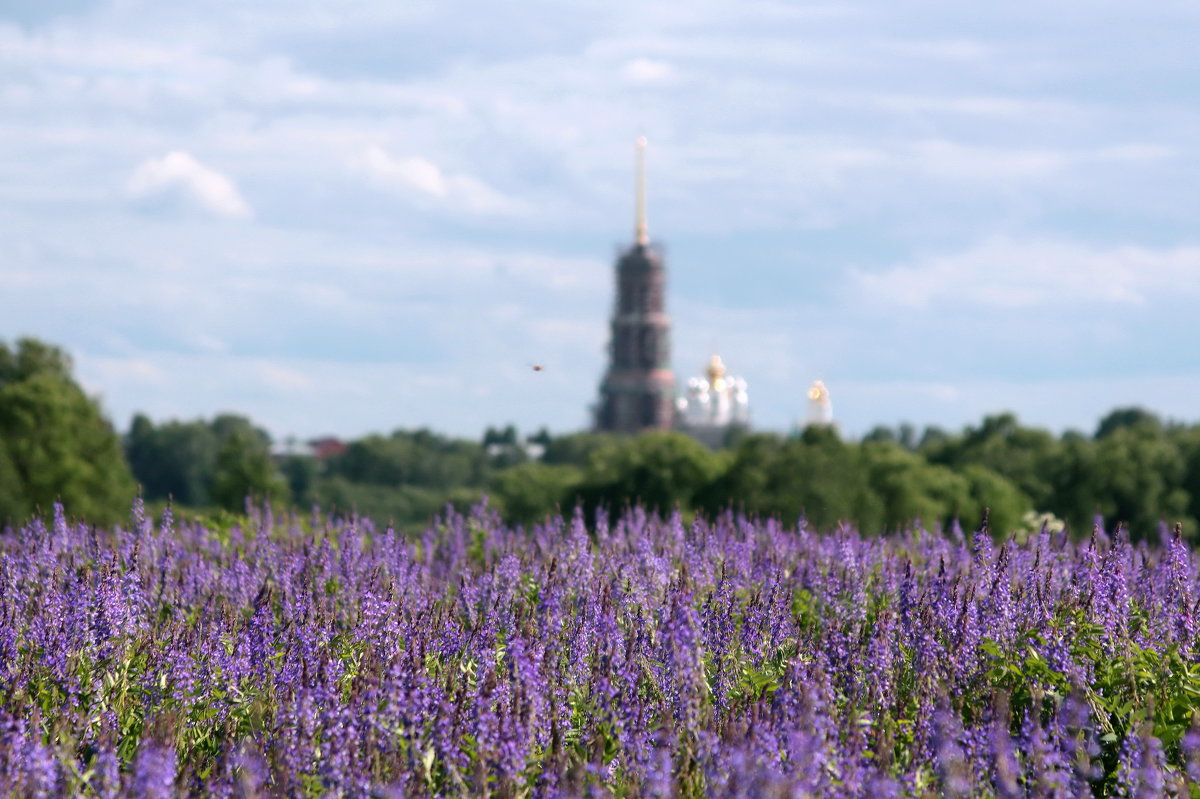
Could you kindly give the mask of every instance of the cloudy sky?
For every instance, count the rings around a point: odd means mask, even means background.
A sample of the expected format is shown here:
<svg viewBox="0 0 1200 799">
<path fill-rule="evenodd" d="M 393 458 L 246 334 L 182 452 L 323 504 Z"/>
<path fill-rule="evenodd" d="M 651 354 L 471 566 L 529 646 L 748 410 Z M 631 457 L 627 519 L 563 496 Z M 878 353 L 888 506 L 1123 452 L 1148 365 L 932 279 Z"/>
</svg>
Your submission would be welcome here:
<svg viewBox="0 0 1200 799">
<path fill-rule="evenodd" d="M 136 410 L 158 419 L 243 411 L 277 435 L 354 434 L 420 426 L 476 437 L 490 423 L 563 431 L 585 427 L 604 364 L 614 251 L 633 237 L 633 139 L 648 136 L 650 234 L 667 248 L 674 368 L 681 378 L 698 373 L 714 348 L 749 382 L 757 427 L 786 430 L 805 415 L 804 390 L 818 376 L 829 386 L 837 419 L 849 434 L 903 421 L 956 428 L 1006 408 L 1033 425 L 1091 430 L 1104 411 L 1135 402 L 1177 419 L 1200 421 L 1200 54 L 1200 7 L 1193 0 L 973 3 L 576 0 L 565 2 L 303 1 L 0 0 L 0 339 L 37 335 L 71 351 L 81 379 L 123 430 Z"/>
</svg>

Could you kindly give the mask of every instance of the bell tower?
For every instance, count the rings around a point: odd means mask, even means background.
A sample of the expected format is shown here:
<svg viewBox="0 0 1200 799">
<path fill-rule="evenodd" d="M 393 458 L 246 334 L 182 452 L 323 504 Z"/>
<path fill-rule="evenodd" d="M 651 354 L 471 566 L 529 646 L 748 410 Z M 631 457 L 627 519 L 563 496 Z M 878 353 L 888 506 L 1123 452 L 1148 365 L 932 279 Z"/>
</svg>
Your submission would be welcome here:
<svg viewBox="0 0 1200 799">
<path fill-rule="evenodd" d="M 633 433 L 646 429 L 669 429 L 673 426 L 675 410 L 675 381 L 670 366 L 670 321 L 665 311 L 665 266 L 661 251 L 652 245 L 648 234 L 645 193 L 645 137 L 640 137 L 636 143 L 635 242 L 619 256 L 616 266 L 617 297 L 612 317 L 608 367 L 601 384 L 595 419 L 596 430 Z"/>
</svg>

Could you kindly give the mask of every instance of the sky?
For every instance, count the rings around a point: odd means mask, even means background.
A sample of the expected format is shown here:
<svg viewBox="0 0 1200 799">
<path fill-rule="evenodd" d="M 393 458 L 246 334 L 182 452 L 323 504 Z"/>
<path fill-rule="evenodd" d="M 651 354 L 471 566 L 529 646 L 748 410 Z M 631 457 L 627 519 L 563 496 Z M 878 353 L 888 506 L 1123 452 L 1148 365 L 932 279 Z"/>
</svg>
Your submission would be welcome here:
<svg viewBox="0 0 1200 799">
<path fill-rule="evenodd" d="M 605 363 L 616 251 L 633 240 L 634 139 L 646 135 L 649 231 L 666 252 L 673 366 L 680 383 L 701 372 L 712 351 L 749 383 L 754 426 L 784 432 L 806 417 L 806 388 L 818 377 L 828 385 L 836 421 L 849 436 L 901 422 L 957 429 L 1008 409 L 1029 425 L 1089 432 L 1109 409 L 1138 404 L 1175 420 L 1200 422 L 1200 50 L 1200 5 L 1191 0 L 972 3 L 581 0 L 546 2 L 219 0 L 0 0 L 0 340 L 34 335 L 69 351 L 79 379 L 121 430 L 138 411 L 158 420 L 243 412 L 276 436 L 363 435 L 419 426 L 475 438 L 490 424 L 564 432 L 588 427 Z"/>
</svg>

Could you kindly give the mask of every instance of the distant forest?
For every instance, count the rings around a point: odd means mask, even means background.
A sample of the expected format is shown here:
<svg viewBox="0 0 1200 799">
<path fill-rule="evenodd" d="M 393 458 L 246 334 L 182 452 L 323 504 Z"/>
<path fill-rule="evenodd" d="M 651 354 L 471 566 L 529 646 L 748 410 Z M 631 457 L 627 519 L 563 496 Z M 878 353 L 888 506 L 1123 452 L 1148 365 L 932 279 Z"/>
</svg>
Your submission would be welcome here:
<svg viewBox="0 0 1200 799">
<path fill-rule="evenodd" d="M 368 436 L 317 452 L 273 449 L 268 433 L 243 416 L 156 423 L 140 414 L 123 436 L 117 432 L 74 381 L 69 358 L 60 349 L 33 339 L 21 339 L 14 348 L 0 341 L 0 524 L 16 524 L 62 500 L 69 514 L 100 523 L 125 519 L 137 490 L 149 504 L 172 502 L 179 513 L 241 512 L 248 497 L 307 514 L 310 507 L 369 516 L 378 523 L 419 530 L 448 505 L 463 508 L 485 497 L 511 523 L 532 524 L 555 512 L 616 510 L 635 503 L 665 512 L 717 514 L 729 510 L 779 517 L 788 525 L 801 517 L 818 530 L 848 522 L 869 533 L 896 530 L 912 524 L 978 526 L 988 508 L 990 529 L 999 535 L 1064 522 L 1076 536 L 1088 535 L 1098 518 L 1109 529 L 1124 523 L 1133 538 L 1157 538 L 1160 524 L 1181 522 L 1187 535 L 1195 537 L 1200 513 L 1200 425 L 1168 422 L 1145 410 L 1127 407 L 1107 414 L 1094 432 L 1057 434 L 1021 425 L 1013 414 L 993 415 L 961 431 L 878 427 L 858 441 L 846 441 L 831 427 L 811 427 L 792 435 L 733 431 L 724 447 L 713 452 L 682 433 L 654 432 L 630 438 L 592 432 L 520 435 L 513 427 L 487 430 L 480 440 L 457 439 L 423 429 Z"/>
</svg>

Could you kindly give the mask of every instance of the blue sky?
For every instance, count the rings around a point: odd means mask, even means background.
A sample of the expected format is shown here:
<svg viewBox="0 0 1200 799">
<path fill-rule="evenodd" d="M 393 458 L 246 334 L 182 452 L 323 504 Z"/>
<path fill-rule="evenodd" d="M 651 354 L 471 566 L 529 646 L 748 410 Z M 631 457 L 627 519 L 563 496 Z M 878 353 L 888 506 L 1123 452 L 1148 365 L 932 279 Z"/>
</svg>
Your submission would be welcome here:
<svg viewBox="0 0 1200 799">
<path fill-rule="evenodd" d="M 667 248 L 675 372 L 681 381 L 700 371 L 714 347 L 749 384 L 756 426 L 783 431 L 805 416 L 804 391 L 815 377 L 827 382 L 839 424 L 850 434 L 902 421 L 956 428 L 1007 408 L 1032 425 L 1090 430 L 1106 410 L 1137 403 L 1179 420 L 1200 420 L 1200 224 L 1200 4 L 1179 1 L 956 4 L 916 0 L 815 4 L 734 0 L 481 3 L 275 0 L 166 3 L 143 0 L 0 0 L 0 339 L 32 334 L 68 348 L 82 380 L 122 430 L 138 409 L 157 419 L 243 411 L 277 435 L 358 434 L 419 426 L 475 437 L 489 424 L 563 431 L 585 427 L 603 369 L 615 248 L 633 237 L 633 139 L 647 135 L 650 233 Z"/>
</svg>

